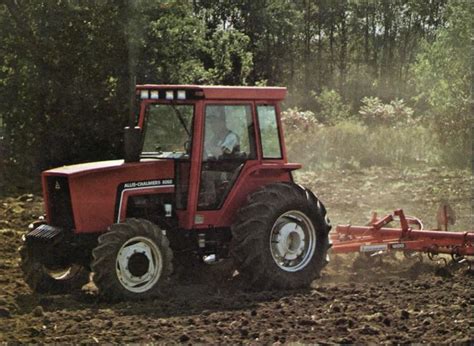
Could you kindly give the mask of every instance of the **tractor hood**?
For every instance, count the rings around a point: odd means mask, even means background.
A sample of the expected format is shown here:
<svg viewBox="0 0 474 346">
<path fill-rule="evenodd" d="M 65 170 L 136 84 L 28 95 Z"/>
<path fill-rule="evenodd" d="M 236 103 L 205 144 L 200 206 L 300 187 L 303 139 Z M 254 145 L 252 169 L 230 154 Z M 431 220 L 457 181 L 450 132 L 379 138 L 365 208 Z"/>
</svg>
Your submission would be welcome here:
<svg viewBox="0 0 474 346">
<path fill-rule="evenodd" d="M 105 230 L 112 224 L 119 221 L 127 205 L 127 197 L 131 192 L 144 194 L 151 193 L 174 192 L 175 164 L 173 160 L 145 159 L 139 162 L 127 163 L 121 160 L 87 163 L 61 167 L 45 171 L 42 176 L 43 180 L 43 191 L 46 211 L 49 224 L 67 229 L 73 229 L 78 233 L 100 232 Z"/>
<path fill-rule="evenodd" d="M 67 176 L 87 174 L 90 173 L 102 171 L 115 170 L 120 167 L 124 166 L 124 160 L 113 160 L 111 161 L 103 161 L 86 163 L 64 166 L 48 170 L 43 173 L 46 175 Z"/>
</svg>

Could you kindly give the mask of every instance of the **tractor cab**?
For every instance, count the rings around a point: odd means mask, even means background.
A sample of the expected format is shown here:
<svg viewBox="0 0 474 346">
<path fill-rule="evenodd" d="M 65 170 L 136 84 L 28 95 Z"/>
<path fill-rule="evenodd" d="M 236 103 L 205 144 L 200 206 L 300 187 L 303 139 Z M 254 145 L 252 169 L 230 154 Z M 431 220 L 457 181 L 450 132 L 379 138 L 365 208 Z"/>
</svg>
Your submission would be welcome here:
<svg viewBox="0 0 474 346">
<path fill-rule="evenodd" d="M 140 105 L 135 129 L 127 129 L 138 138 L 128 142 L 137 143 L 132 156 L 135 161 L 160 160 L 173 160 L 175 169 L 174 181 L 176 201 L 175 206 L 180 217 L 180 225 L 184 228 L 203 228 L 228 226 L 232 219 L 228 209 L 235 208 L 256 185 L 260 184 L 262 170 L 256 166 L 278 165 L 281 169 L 276 177 L 269 173 L 268 179 L 285 180 L 291 181 L 290 170 L 301 167 L 297 164 L 288 166 L 279 116 L 279 102 L 283 100 L 286 93 L 286 88 L 187 86 L 138 85 L 136 90 Z M 227 198 L 234 188 L 241 173 L 255 170 L 238 192 L 231 201 Z"/>
</svg>

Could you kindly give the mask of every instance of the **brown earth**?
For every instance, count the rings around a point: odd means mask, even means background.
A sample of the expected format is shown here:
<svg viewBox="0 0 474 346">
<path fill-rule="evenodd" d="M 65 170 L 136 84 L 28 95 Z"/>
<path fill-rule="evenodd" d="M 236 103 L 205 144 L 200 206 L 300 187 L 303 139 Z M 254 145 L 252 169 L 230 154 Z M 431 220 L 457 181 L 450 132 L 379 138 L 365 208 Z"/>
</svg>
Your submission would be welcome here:
<svg viewBox="0 0 474 346">
<path fill-rule="evenodd" d="M 219 266 L 208 266 L 201 277 L 191 282 L 170 282 L 170 287 L 164 291 L 165 298 L 136 303 L 126 302 L 111 304 L 98 301 L 92 285 L 87 285 L 80 291 L 65 295 L 41 295 L 32 293 L 22 279 L 17 250 L 28 222 L 42 214 L 41 198 L 29 195 L 13 198 L 3 198 L 0 203 L 0 342 L 117 342 L 230 343 L 287 343 L 296 341 L 306 343 L 396 343 L 419 342 L 444 343 L 473 342 L 473 276 L 462 266 L 445 266 L 431 262 L 425 257 L 423 262 L 391 256 L 366 260 L 356 255 L 334 257 L 320 279 L 314 282 L 311 288 L 305 290 L 278 292 L 248 292 L 240 288 L 238 277 L 228 281 L 218 280 Z M 297 175 L 298 181 L 312 188 L 327 205 L 333 223 L 366 223 L 373 208 L 381 214 L 403 206 L 408 214 L 419 216 L 426 221 L 426 226 L 435 228 L 434 217 L 440 199 L 446 199 L 457 212 L 457 229 L 472 229 L 471 216 L 471 191 L 472 177 L 470 172 L 441 169 L 405 170 L 373 168 L 361 171 L 338 171 L 308 172 Z"/>
</svg>

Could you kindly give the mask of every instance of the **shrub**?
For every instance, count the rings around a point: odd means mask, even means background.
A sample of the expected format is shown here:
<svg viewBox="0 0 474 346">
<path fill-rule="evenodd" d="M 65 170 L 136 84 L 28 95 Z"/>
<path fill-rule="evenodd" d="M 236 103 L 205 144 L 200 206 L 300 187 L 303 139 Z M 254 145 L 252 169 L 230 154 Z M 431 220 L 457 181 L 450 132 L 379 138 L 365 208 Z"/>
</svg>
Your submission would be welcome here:
<svg viewBox="0 0 474 346">
<path fill-rule="evenodd" d="M 343 121 L 331 126 L 318 124 L 310 120 L 306 120 L 308 113 L 296 110 L 284 112 L 284 124 L 287 150 L 290 159 L 301 163 L 307 168 L 311 169 L 325 167 L 337 167 L 360 168 L 374 166 L 388 166 L 395 165 L 399 166 L 420 163 L 438 164 L 441 156 L 441 147 L 430 129 L 419 125 L 407 127 L 393 127 L 385 125 L 374 126 L 370 127 L 360 122 L 353 121 Z"/>
<path fill-rule="evenodd" d="M 344 103 L 342 98 L 338 92 L 334 90 L 329 90 L 325 88 L 320 94 L 312 93 L 315 98 L 319 108 L 318 119 L 322 122 L 329 124 L 334 124 L 340 121 L 349 119 L 350 115 L 350 107 Z"/>
<path fill-rule="evenodd" d="M 361 101 L 363 105 L 360 107 L 359 114 L 360 118 L 366 125 L 371 126 L 385 125 L 390 126 L 396 125 L 411 124 L 413 123 L 413 109 L 405 105 L 403 99 L 393 100 L 388 104 L 384 104 L 378 97 L 364 97 Z"/>
<path fill-rule="evenodd" d="M 315 127 L 318 123 L 313 112 L 309 111 L 302 111 L 297 108 L 291 108 L 281 113 L 281 118 L 283 123 L 286 128 L 292 131 L 299 131 L 306 132 Z"/>
</svg>

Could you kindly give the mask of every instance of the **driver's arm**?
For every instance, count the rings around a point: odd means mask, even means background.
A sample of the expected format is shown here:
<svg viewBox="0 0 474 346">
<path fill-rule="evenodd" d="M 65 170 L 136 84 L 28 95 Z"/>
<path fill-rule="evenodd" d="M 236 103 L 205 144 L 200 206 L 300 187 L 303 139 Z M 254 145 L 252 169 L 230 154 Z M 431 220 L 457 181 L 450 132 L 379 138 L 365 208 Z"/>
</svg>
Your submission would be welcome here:
<svg viewBox="0 0 474 346">
<path fill-rule="evenodd" d="M 223 154 L 231 154 L 236 146 L 238 145 L 238 138 L 236 134 L 232 132 L 230 132 L 226 137 L 223 142 L 221 146 L 221 147 Z"/>
</svg>

